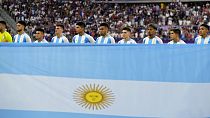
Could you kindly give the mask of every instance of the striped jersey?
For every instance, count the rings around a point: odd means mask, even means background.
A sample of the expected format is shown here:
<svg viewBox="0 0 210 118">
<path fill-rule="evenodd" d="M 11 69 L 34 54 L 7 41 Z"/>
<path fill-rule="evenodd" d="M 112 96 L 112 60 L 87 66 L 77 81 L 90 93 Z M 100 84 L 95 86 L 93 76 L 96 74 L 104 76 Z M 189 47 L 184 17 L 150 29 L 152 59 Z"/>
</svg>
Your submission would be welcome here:
<svg viewBox="0 0 210 118">
<path fill-rule="evenodd" d="M 155 36 L 154 38 L 150 39 L 148 38 L 150 37 L 146 37 L 143 39 L 143 43 L 146 44 L 163 44 L 163 42 L 159 37 Z"/>
<path fill-rule="evenodd" d="M 49 42 L 45 39 L 44 39 L 40 42 L 37 40 L 33 43 L 47 43 Z"/>
<path fill-rule="evenodd" d="M 136 41 L 130 38 L 127 42 L 125 39 L 120 40 L 118 43 L 119 44 L 137 44 Z"/>
<path fill-rule="evenodd" d="M 91 44 L 95 43 L 95 41 L 93 37 L 85 33 L 81 36 L 78 34 L 73 37 L 72 42 L 76 44 L 80 44 L 89 43 L 93 43 Z"/>
<path fill-rule="evenodd" d="M 114 44 L 115 42 L 115 40 L 112 36 L 108 35 L 105 37 L 101 36 L 96 39 L 96 44 Z"/>
<path fill-rule="evenodd" d="M 168 42 L 168 44 L 187 44 L 182 40 L 178 40 L 180 41 L 175 43 L 172 39 L 172 41 Z"/>
<path fill-rule="evenodd" d="M 200 36 L 199 36 L 195 38 L 195 44 L 210 44 L 210 36 L 208 36 L 204 38 L 203 38 Z"/>
<path fill-rule="evenodd" d="M 64 36 L 59 37 L 59 38 L 56 36 L 54 36 L 51 40 L 52 43 L 69 43 L 69 40 Z"/>
<path fill-rule="evenodd" d="M 32 42 L 32 41 L 29 35 L 24 32 L 24 33 L 20 35 L 18 34 L 17 33 L 14 37 L 14 43 L 23 43 L 30 42 L 28 43 Z"/>
</svg>

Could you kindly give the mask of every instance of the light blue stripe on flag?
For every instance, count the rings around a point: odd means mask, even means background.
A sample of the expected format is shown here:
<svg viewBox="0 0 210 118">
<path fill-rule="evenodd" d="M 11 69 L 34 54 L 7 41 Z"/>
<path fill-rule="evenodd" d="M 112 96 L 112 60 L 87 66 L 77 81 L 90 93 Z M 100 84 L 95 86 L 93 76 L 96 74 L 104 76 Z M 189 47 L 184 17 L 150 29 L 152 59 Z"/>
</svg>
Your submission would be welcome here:
<svg viewBox="0 0 210 118">
<path fill-rule="evenodd" d="M 41 111 L 43 112 L 39 111 L 40 112 L 36 111 L 32 111 L 10 110 L 0 110 L 0 117 L 3 118 L 136 118 L 138 117 L 133 117 L 119 116 L 103 115 L 84 114 L 75 113 L 59 112 L 47 112 Z M 147 118 L 149 118 L 148 116 Z"/>
<path fill-rule="evenodd" d="M 29 74 L 38 75 L 70 77 L 85 78 L 96 79 L 100 78 L 120 80 L 137 80 L 152 81 L 175 82 L 210 82 L 210 72 L 209 74 L 210 66 L 210 61 L 209 57 L 210 53 L 210 46 L 208 45 L 203 46 L 191 45 L 176 46 L 166 45 L 161 46 L 159 45 L 127 45 L 129 46 L 121 45 L 99 45 L 95 46 L 89 45 L 82 46 L 82 45 L 47 45 L 41 44 L 43 45 L 32 44 L 34 45 L 27 45 L 23 47 L 13 47 L 17 45 L 6 45 L 9 47 L 0 47 L 0 52 L 2 56 L 0 58 L 0 66 L 1 64 L 0 73 Z M 61 46 L 65 46 L 62 49 Z"/>
</svg>

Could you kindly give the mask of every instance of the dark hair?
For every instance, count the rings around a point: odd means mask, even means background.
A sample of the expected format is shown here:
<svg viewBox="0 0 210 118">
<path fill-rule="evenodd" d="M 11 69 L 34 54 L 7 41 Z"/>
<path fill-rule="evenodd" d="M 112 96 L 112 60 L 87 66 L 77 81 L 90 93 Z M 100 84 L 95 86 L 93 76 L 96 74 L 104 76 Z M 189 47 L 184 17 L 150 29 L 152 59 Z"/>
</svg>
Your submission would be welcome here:
<svg viewBox="0 0 210 118">
<path fill-rule="evenodd" d="M 25 28 L 26 26 L 26 22 L 22 21 L 20 21 L 16 22 L 24 26 Z"/>
<path fill-rule="evenodd" d="M 75 24 L 79 26 L 81 26 L 79 27 L 85 28 L 86 26 L 84 22 L 79 22 Z"/>
<path fill-rule="evenodd" d="M 178 34 L 180 38 L 181 34 L 181 30 L 177 28 L 172 28 L 174 29 L 170 29 L 169 32 L 172 31 L 176 34 Z"/>
<path fill-rule="evenodd" d="M 207 30 L 209 30 L 209 26 L 206 24 L 201 24 L 203 25 L 199 25 L 204 27 L 207 28 Z"/>
<path fill-rule="evenodd" d="M 156 30 L 158 29 L 158 26 L 155 24 L 149 24 L 148 27 L 151 27 Z"/>
<path fill-rule="evenodd" d="M 6 27 L 6 22 L 4 21 L 0 21 L 0 23 L 5 25 Z"/>
<path fill-rule="evenodd" d="M 121 30 L 125 30 L 131 32 L 131 29 L 129 27 L 125 27 Z"/>
<path fill-rule="evenodd" d="M 43 33 L 43 35 L 45 31 L 43 30 L 45 29 L 40 28 L 38 28 L 34 31 L 39 31 Z"/>
<path fill-rule="evenodd" d="M 64 25 L 62 24 L 56 24 L 57 27 L 62 27 L 60 28 L 64 29 Z"/>
<path fill-rule="evenodd" d="M 108 28 L 109 30 L 109 25 L 106 23 L 101 23 L 100 26 L 103 26 Z"/>
</svg>

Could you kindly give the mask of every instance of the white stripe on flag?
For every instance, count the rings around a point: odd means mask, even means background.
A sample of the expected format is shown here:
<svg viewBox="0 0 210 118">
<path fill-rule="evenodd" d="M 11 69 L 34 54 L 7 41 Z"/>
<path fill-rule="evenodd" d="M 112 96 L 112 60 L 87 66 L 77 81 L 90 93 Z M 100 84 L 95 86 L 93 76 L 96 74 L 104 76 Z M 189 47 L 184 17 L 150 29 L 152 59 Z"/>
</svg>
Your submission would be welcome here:
<svg viewBox="0 0 210 118">
<path fill-rule="evenodd" d="M 101 79 L 99 80 L 74 78 L 60 77 L 34 76 L 24 75 L 0 74 L 0 109 L 21 110 L 46 111 L 66 112 L 96 114 L 111 115 L 145 117 L 205 117 L 210 116 L 210 93 L 206 91 L 210 89 L 210 83 L 184 83 L 162 82 L 138 81 L 116 80 L 105 80 Z M 95 104 L 92 106 L 91 105 L 85 108 L 85 103 L 88 101 L 84 101 L 83 98 L 78 97 L 80 93 L 81 93 L 93 90 L 93 84 L 105 89 L 103 90 L 97 89 L 101 95 L 106 95 L 107 98 L 101 101 L 100 100 Z M 96 105 L 102 106 L 98 110 L 92 109 Z M 90 103 L 95 101 L 89 100 Z M 83 88 L 82 85 L 86 85 Z M 104 108 L 103 105 L 107 105 Z"/>
</svg>

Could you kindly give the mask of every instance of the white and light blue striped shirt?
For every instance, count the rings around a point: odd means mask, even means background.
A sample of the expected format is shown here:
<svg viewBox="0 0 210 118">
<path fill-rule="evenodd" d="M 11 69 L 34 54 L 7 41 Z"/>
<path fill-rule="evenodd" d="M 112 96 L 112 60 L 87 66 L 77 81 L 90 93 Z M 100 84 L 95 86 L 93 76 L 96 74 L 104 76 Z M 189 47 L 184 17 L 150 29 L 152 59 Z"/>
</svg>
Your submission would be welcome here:
<svg viewBox="0 0 210 118">
<path fill-rule="evenodd" d="M 59 38 L 56 36 L 54 36 L 51 40 L 52 43 L 69 43 L 69 40 L 64 36 L 62 36 Z"/>
<path fill-rule="evenodd" d="M 173 40 L 167 43 L 170 44 L 187 44 L 182 40 L 180 38 L 179 42 L 174 42 Z"/>
<path fill-rule="evenodd" d="M 210 36 L 208 36 L 204 38 L 203 38 L 200 36 L 199 36 L 195 38 L 195 44 L 210 44 Z"/>
<path fill-rule="evenodd" d="M 24 32 L 24 33 L 20 35 L 18 34 L 17 33 L 14 37 L 14 43 L 24 43 L 28 42 L 28 43 L 32 42 L 30 36 Z"/>
<path fill-rule="evenodd" d="M 115 42 L 115 40 L 112 36 L 108 35 L 104 37 L 102 36 L 98 37 L 96 40 L 96 44 L 114 44 Z"/>
<path fill-rule="evenodd" d="M 34 43 L 47 43 L 49 42 L 45 39 L 43 39 L 43 40 L 39 42 L 37 39 Z"/>
<path fill-rule="evenodd" d="M 120 40 L 118 43 L 119 44 L 137 44 L 136 41 L 130 38 L 127 42 L 125 39 Z"/>
<path fill-rule="evenodd" d="M 143 41 L 144 44 L 163 44 L 163 42 L 159 37 L 155 36 L 154 38 L 150 39 L 149 38 L 148 36 L 144 38 Z"/>
<path fill-rule="evenodd" d="M 90 43 L 94 44 L 95 42 L 94 38 L 91 36 L 85 33 L 81 36 L 78 34 L 73 37 L 72 42 L 76 44 L 79 44 Z"/>
</svg>

